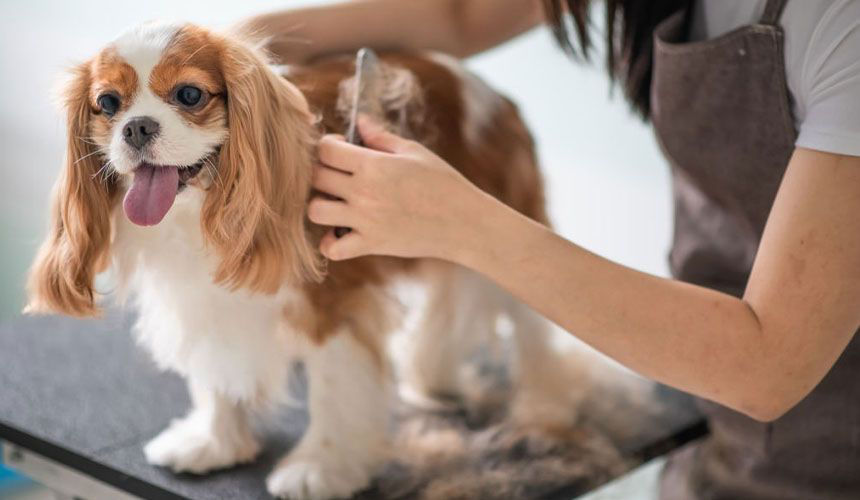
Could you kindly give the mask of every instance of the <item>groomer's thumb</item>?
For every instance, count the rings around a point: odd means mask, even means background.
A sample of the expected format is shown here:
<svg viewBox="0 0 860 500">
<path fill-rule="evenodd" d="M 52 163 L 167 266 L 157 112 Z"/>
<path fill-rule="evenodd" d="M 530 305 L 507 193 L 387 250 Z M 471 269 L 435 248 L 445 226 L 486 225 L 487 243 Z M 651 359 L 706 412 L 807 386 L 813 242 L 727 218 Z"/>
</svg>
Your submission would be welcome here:
<svg viewBox="0 0 860 500">
<path fill-rule="evenodd" d="M 404 151 L 410 141 L 388 131 L 379 123 L 373 119 L 365 115 L 360 115 L 358 119 L 358 126 L 360 135 L 365 145 L 372 149 L 393 153 L 399 153 Z"/>
</svg>

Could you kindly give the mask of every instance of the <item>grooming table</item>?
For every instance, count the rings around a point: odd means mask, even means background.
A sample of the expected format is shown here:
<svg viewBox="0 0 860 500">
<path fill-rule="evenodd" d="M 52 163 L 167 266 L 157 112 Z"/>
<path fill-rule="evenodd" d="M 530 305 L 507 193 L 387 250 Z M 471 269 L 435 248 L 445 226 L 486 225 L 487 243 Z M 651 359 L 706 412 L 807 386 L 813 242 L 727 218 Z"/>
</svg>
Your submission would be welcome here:
<svg viewBox="0 0 860 500">
<path fill-rule="evenodd" d="M 141 498 L 168 499 L 266 499 L 265 478 L 280 457 L 297 441 L 307 423 L 307 415 L 301 410 L 287 410 L 272 423 L 261 428 L 263 451 L 255 463 L 203 476 L 177 475 L 145 463 L 142 445 L 167 426 L 171 419 L 184 415 L 190 404 L 184 383 L 177 375 L 159 373 L 146 352 L 135 345 L 130 330 L 133 314 L 110 310 L 101 320 L 76 320 L 60 317 L 19 318 L 0 326 L 0 440 L 4 463 L 57 491 L 60 498 L 110 499 Z M 631 465 L 668 451 L 706 432 L 703 423 L 687 397 L 661 386 L 647 396 L 660 400 L 637 418 L 636 403 L 621 400 L 612 411 L 625 413 L 627 422 L 641 422 L 641 429 L 627 429 L 616 444 Z M 585 491 L 576 488 L 558 491 L 555 498 L 569 498 Z M 362 493 L 360 498 L 381 498 L 372 490 Z"/>
</svg>

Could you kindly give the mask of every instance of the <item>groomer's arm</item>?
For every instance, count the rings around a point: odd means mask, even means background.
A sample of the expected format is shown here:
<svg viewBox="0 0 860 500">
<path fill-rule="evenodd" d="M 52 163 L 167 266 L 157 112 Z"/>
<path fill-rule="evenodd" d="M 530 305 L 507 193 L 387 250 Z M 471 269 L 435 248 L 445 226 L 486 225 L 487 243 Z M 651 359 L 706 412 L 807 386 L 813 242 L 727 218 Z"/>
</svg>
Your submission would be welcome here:
<svg viewBox="0 0 860 500">
<path fill-rule="evenodd" d="M 281 61 L 287 63 L 301 63 L 326 54 L 355 50 L 362 46 L 386 49 L 436 50 L 464 57 L 489 49 L 534 27 L 543 20 L 540 0 L 365 0 L 338 3 L 330 6 L 287 10 L 260 15 L 244 22 L 243 27 L 271 38 L 267 48 Z"/>
<path fill-rule="evenodd" d="M 478 226 L 470 234 L 483 235 L 458 248 L 450 257 L 485 274 L 583 340 L 632 369 L 651 378 L 720 403 L 764 422 L 778 418 L 801 400 L 824 378 L 860 325 L 860 159 L 800 149 L 793 156 L 768 221 L 743 299 L 705 288 L 649 275 L 620 265 L 593 254 L 496 203 L 481 203 L 482 216 L 470 221 Z"/>
<path fill-rule="evenodd" d="M 320 245 L 325 254 L 336 260 L 371 253 L 411 257 L 426 256 L 452 260 L 483 273 L 581 339 L 630 368 L 659 381 L 728 406 L 759 420 L 774 420 L 804 398 L 831 368 L 860 325 L 860 158 L 799 149 L 793 155 L 773 207 L 743 299 L 685 283 L 656 277 L 613 263 L 570 242 L 512 210 L 475 188 L 450 166 L 418 144 L 399 138 L 364 120 L 361 131 L 366 143 L 378 151 L 355 147 L 328 135 L 320 144 L 320 159 L 329 166 L 317 168 L 315 186 L 346 201 L 312 200 L 308 215 L 317 223 L 353 227 L 353 232 L 337 240 L 330 232 Z"/>
</svg>

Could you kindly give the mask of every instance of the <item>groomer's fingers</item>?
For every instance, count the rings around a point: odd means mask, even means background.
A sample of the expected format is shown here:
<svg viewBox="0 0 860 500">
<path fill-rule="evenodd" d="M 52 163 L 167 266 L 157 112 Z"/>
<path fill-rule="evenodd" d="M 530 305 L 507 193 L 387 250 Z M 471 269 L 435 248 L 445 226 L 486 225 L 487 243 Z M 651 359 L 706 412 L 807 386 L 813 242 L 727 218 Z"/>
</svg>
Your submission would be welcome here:
<svg viewBox="0 0 860 500">
<path fill-rule="evenodd" d="M 314 169 L 313 173 L 312 186 L 319 191 L 344 199 L 348 199 L 347 195 L 349 191 L 349 182 L 351 178 L 351 174 L 328 167 L 324 165 L 317 165 Z"/>
<path fill-rule="evenodd" d="M 342 201 L 326 199 L 318 196 L 312 199 L 308 205 L 307 214 L 309 219 L 313 222 L 321 225 L 332 226 L 344 226 L 349 227 L 353 221 L 353 218 L 346 203 Z"/>
<path fill-rule="evenodd" d="M 368 254 L 364 249 L 364 244 L 363 237 L 354 230 L 339 238 L 334 235 L 334 228 L 325 234 L 320 244 L 320 250 L 323 255 L 331 260 L 336 261 L 345 260 Z"/>
<path fill-rule="evenodd" d="M 407 151 L 415 142 L 403 138 L 386 130 L 382 125 L 365 115 L 360 115 L 358 119 L 358 126 L 360 135 L 365 145 L 373 149 L 391 153 L 402 153 Z"/>
<path fill-rule="evenodd" d="M 318 146 L 318 156 L 320 161 L 324 164 L 346 172 L 355 172 L 361 165 L 366 163 L 379 153 L 370 149 L 350 144 L 343 139 L 342 136 L 326 135 L 320 139 Z"/>
</svg>

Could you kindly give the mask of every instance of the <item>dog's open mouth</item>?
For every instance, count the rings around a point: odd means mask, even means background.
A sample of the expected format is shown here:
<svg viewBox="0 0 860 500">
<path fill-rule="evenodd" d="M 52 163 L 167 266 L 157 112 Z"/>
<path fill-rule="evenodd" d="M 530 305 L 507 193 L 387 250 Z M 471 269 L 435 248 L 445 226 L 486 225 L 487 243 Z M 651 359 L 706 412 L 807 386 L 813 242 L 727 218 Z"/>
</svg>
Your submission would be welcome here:
<svg viewBox="0 0 860 500">
<path fill-rule="evenodd" d="M 183 168 L 178 170 L 179 178 L 178 192 L 184 189 L 187 185 L 190 180 L 194 178 L 198 175 L 202 169 L 204 165 L 203 160 L 193 165 L 185 168 Z"/>
<path fill-rule="evenodd" d="M 207 156 L 194 165 L 181 167 L 166 165 L 156 165 L 145 162 L 140 164 L 134 171 L 133 183 L 124 198 L 123 207 L 128 219 L 135 224 L 143 226 L 157 225 L 165 216 L 173 204 L 177 193 L 184 189 L 191 180 L 199 174 L 208 158 Z"/>
</svg>

